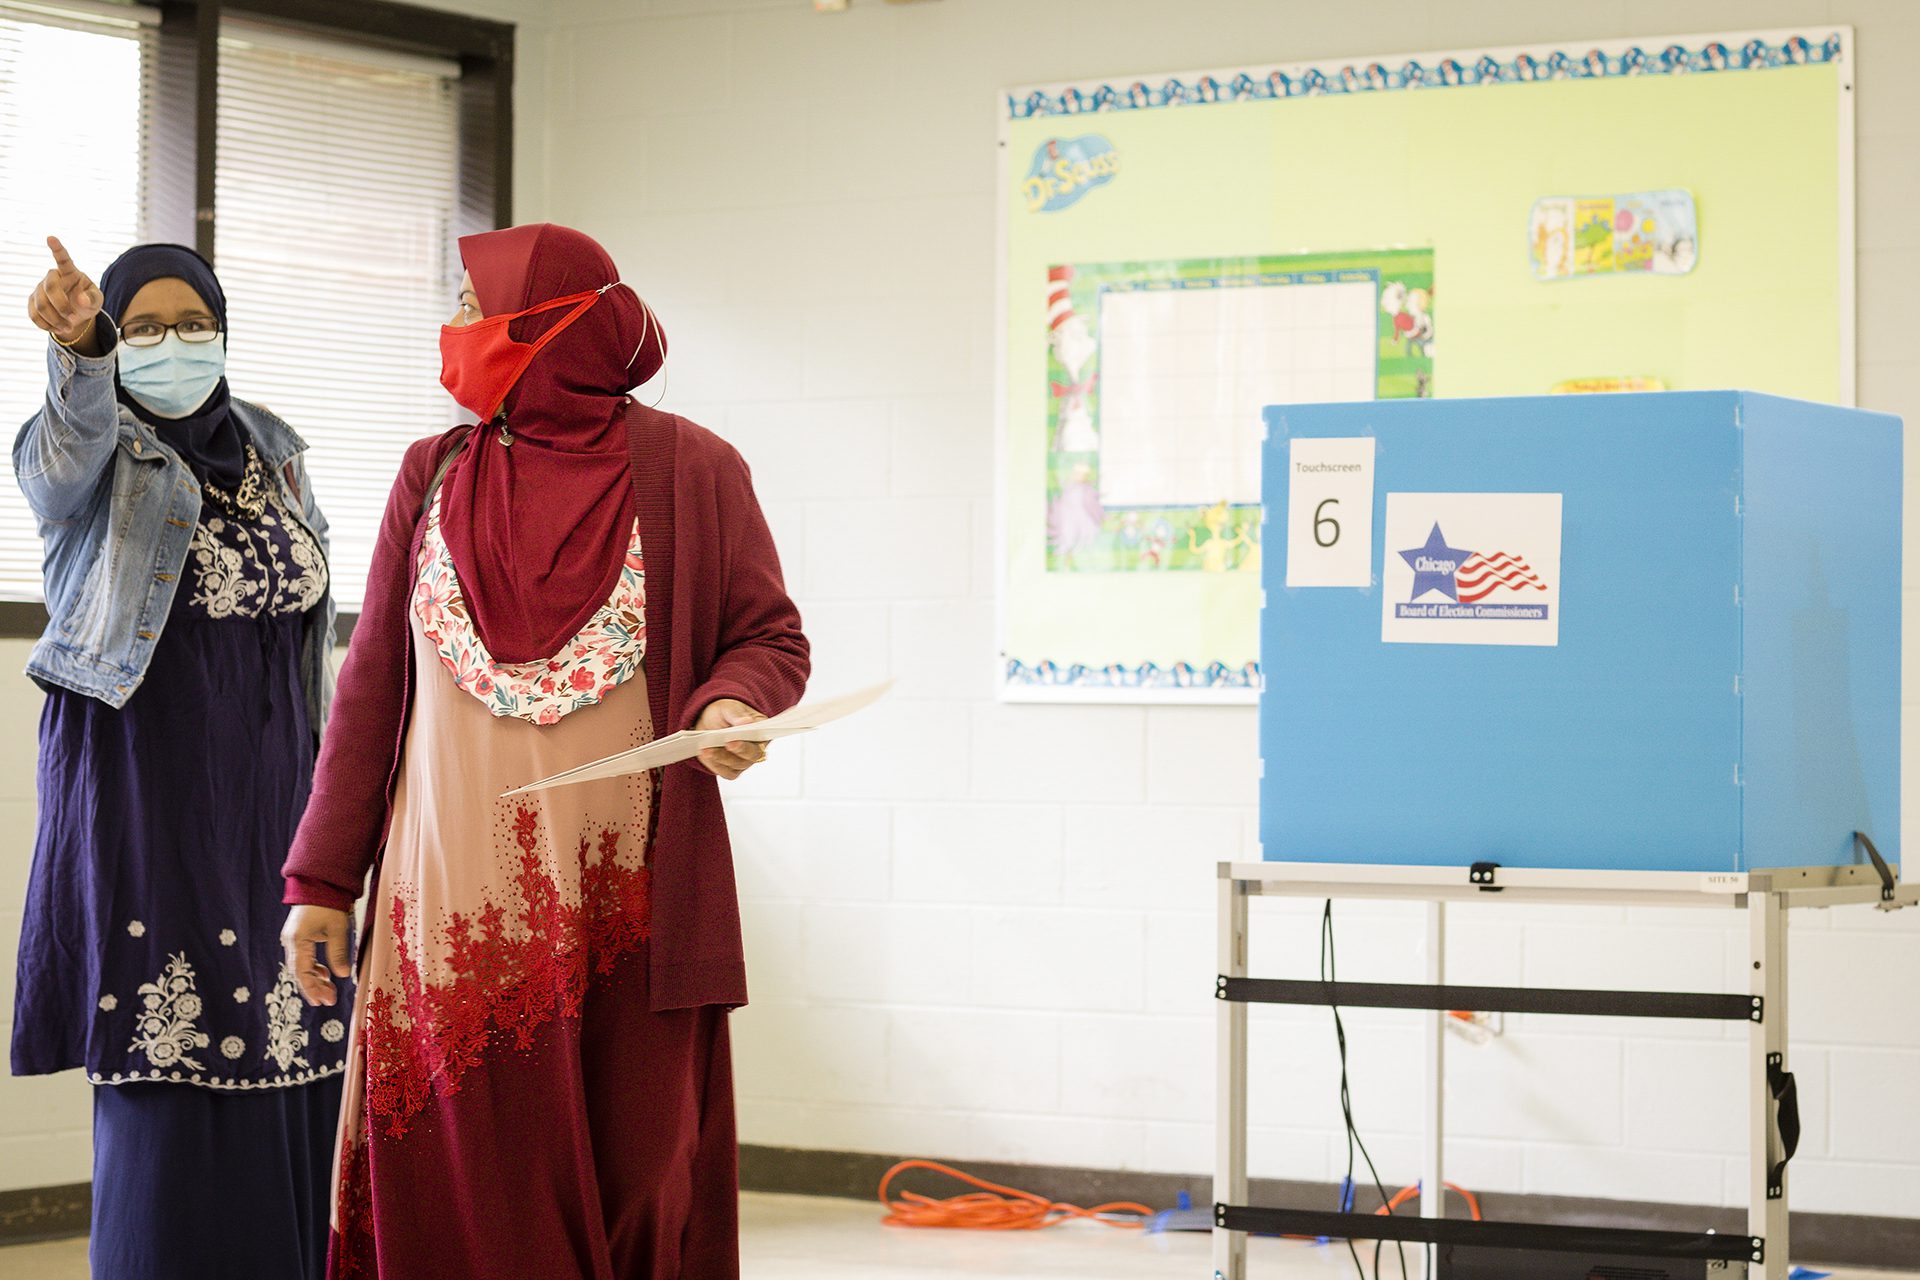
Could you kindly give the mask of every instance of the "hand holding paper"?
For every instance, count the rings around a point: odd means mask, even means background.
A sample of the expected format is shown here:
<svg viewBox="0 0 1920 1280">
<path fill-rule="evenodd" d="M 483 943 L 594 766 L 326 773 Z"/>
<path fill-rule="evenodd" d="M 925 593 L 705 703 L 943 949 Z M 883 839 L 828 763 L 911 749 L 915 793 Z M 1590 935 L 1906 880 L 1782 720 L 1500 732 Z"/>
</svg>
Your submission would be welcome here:
<svg viewBox="0 0 1920 1280">
<path fill-rule="evenodd" d="M 685 730 L 657 740 L 645 746 L 588 763 L 504 793 L 511 797 L 555 787 L 648 771 L 691 758 L 702 751 L 735 742 L 765 742 L 809 732 L 874 704 L 892 687 L 892 680 L 863 690 L 833 698 L 804 703 L 778 715 L 747 724 L 707 730 Z"/>
<path fill-rule="evenodd" d="M 704 748 L 695 757 L 703 768 L 724 780 L 738 779 L 750 768 L 766 759 L 768 746 L 735 737 L 722 746 Z M 766 719 L 765 714 L 735 698 L 720 698 L 708 704 L 700 713 L 692 727 L 695 731 L 718 730 L 747 726 Z"/>
</svg>

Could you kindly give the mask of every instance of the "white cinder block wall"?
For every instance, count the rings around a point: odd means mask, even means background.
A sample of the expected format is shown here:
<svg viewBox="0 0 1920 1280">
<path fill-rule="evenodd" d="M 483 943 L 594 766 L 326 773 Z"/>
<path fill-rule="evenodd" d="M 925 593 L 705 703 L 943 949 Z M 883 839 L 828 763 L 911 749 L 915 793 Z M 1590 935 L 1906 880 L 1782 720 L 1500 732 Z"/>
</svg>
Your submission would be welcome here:
<svg viewBox="0 0 1920 1280">
<path fill-rule="evenodd" d="M 777 751 L 732 797 L 755 1003 L 736 1017 L 743 1140 L 760 1144 L 1182 1172 L 1211 1168 L 1212 861 L 1253 849 L 1255 720 L 1248 710 L 1001 707 L 990 696 L 993 596 L 994 89 L 1007 84 L 1274 60 L 1846 20 L 1858 25 L 1862 402 L 1920 421 L 1920 358 L 1904 335 L 1920 268 L 1909 230 L 1920 196 L 1919 7 L 1900 1 L 1612 0 L 1589 6 L 1463 0 L 1331 5 L 1295 0 L 943 0 L 817 16 L 805 0 L 560 0 L 551 13 L 546 215 L 596 233 L 661 313 L 673 344 L 666 404 L 731 438 L 749 457 L 815 643 L 822 691 L 895 675 L 897 696 L 859 723 Z M 1500 1042 L 1452 1053 L 1452 1175 L 1478 1188 L 1720 1203 L 1744 1199 L 1740 1041 L 1712 1027 L 1515 1018 Z M 1920 913 L 1795 917 L 1792 1018 L 1809 1135 L 1797 1166 L 1798 1207 L 1920 1216 Z M 1731 920 L 1650 912 L 1478 909 L 1456 913 L 1450 959 L 1459 980 L 1740 990 L 1744 942 Z M 1328 1179 L 1345 1168 L 1327 1018 L 1256 1011 L 1254 1173 Z M 1419 1029 L 1410 1018 L 1351 1016 L 1357 1113 L 1385 1177 L 1397 1186 L 1417 1177 Z M 1338 910 L 1344 975 L 1421 978 L 1418 912 L 1355 905 Z M 1316 965 L 1315 923 L 1305 908 L 1258 934 L 1257 972 L 1305 975 Z"/>
</svg>

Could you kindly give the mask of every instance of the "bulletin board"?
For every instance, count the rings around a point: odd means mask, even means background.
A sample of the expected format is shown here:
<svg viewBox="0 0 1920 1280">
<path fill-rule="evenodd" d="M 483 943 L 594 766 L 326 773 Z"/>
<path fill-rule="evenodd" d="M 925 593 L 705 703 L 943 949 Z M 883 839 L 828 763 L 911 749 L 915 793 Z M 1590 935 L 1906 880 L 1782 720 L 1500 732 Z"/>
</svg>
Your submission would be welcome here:
<svg viewBox="0 0 1920 1280">
<path fill-rule="evenodd" d="M 1001 100 L 999 212 L 998 691 L 1008 701 L 1253 702 L 1259 693 L 1259 410 L 1267 404 L 1649 388 L 1742 388 L 1847 405 L 1854 397 L 1852 29 L 1821 28 L 1385 57 L 1019 88 Z"/>
</svg>

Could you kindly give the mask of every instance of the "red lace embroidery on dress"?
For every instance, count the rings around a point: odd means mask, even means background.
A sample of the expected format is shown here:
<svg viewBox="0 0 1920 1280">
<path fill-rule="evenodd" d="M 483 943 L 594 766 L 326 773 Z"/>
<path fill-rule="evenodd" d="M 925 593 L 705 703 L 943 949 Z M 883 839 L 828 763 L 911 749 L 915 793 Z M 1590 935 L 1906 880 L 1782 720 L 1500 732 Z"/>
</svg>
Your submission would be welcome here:
<svg viewBox="0 0 1920 1280">
<path fill-rule="evenodd" d="M 340 1154 L 339 1186 L 336 1216 L 337 1227 L 330 1235 L 326 1275 L 331 1280 L 356 1280 L 377 1275 L 376 1246 L 371 1219 L 371 1188 L 367 1181 L 367 1144 L 362 1134 L 343 1144 Z"/>
<path fill-rule="evenodd" d="M 403 892 L 394 893 L 390 920 L 402 989 L 397 993 L 383 983 L 367 997 L 365 1031 L 367 1128 L 395 1138 L 406 1134 L 411 1118 L 435 1096 L 456 1094 L 465 1071 L 479 1064 L 490 1045 L 530 1048 L 536 1031 L 552 1019 L 578 1017 L 591 972 L 610 973 L 617 959 L 650 937 L 649 869 L 617 862 L 621 832 L 610 828 L 600 834 L 597 853 L 584 836 L 577 850 L 581 903 L 568 904 L 548 871 L 535 810 L 519 808 L 513 828 L 520 866 L 513 882 L 519 902 L 515 915 L 490 900 L 478 913 L 453 912 L 437 931 L 450 981 L 427 983 L 410 935 L 412 906 Z"/>
</svg>

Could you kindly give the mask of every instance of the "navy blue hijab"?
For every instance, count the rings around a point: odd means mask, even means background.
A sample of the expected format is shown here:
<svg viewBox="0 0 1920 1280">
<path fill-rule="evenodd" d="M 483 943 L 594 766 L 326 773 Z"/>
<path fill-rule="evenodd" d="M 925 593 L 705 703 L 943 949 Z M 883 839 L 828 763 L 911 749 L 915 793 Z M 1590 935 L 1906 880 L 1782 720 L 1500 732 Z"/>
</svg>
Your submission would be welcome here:
<svg viewBox="0 0 1920 1280">
<path fill-rule="evenodd" d="M 154 427 L 202 481 L 210 481 L 230 493 L 238 489 L 245 475 L 245 435 L 232 415 L 229 385 L 223 376 L 202 406 L 184 418 L 163 418 L 150 412 L 120 388 L 118 397 L 138 418 Z M 226 298 L 211 265 L 194 250 L 177 244 L 160 243 L 132 246 L 109 265 L 99 280 L 105 313 L 118 325 L 138 290 L 156 279 L 177 278 L 192 286 L 212 311 L 224 336 L 228 331 Z"/>
</svg>

